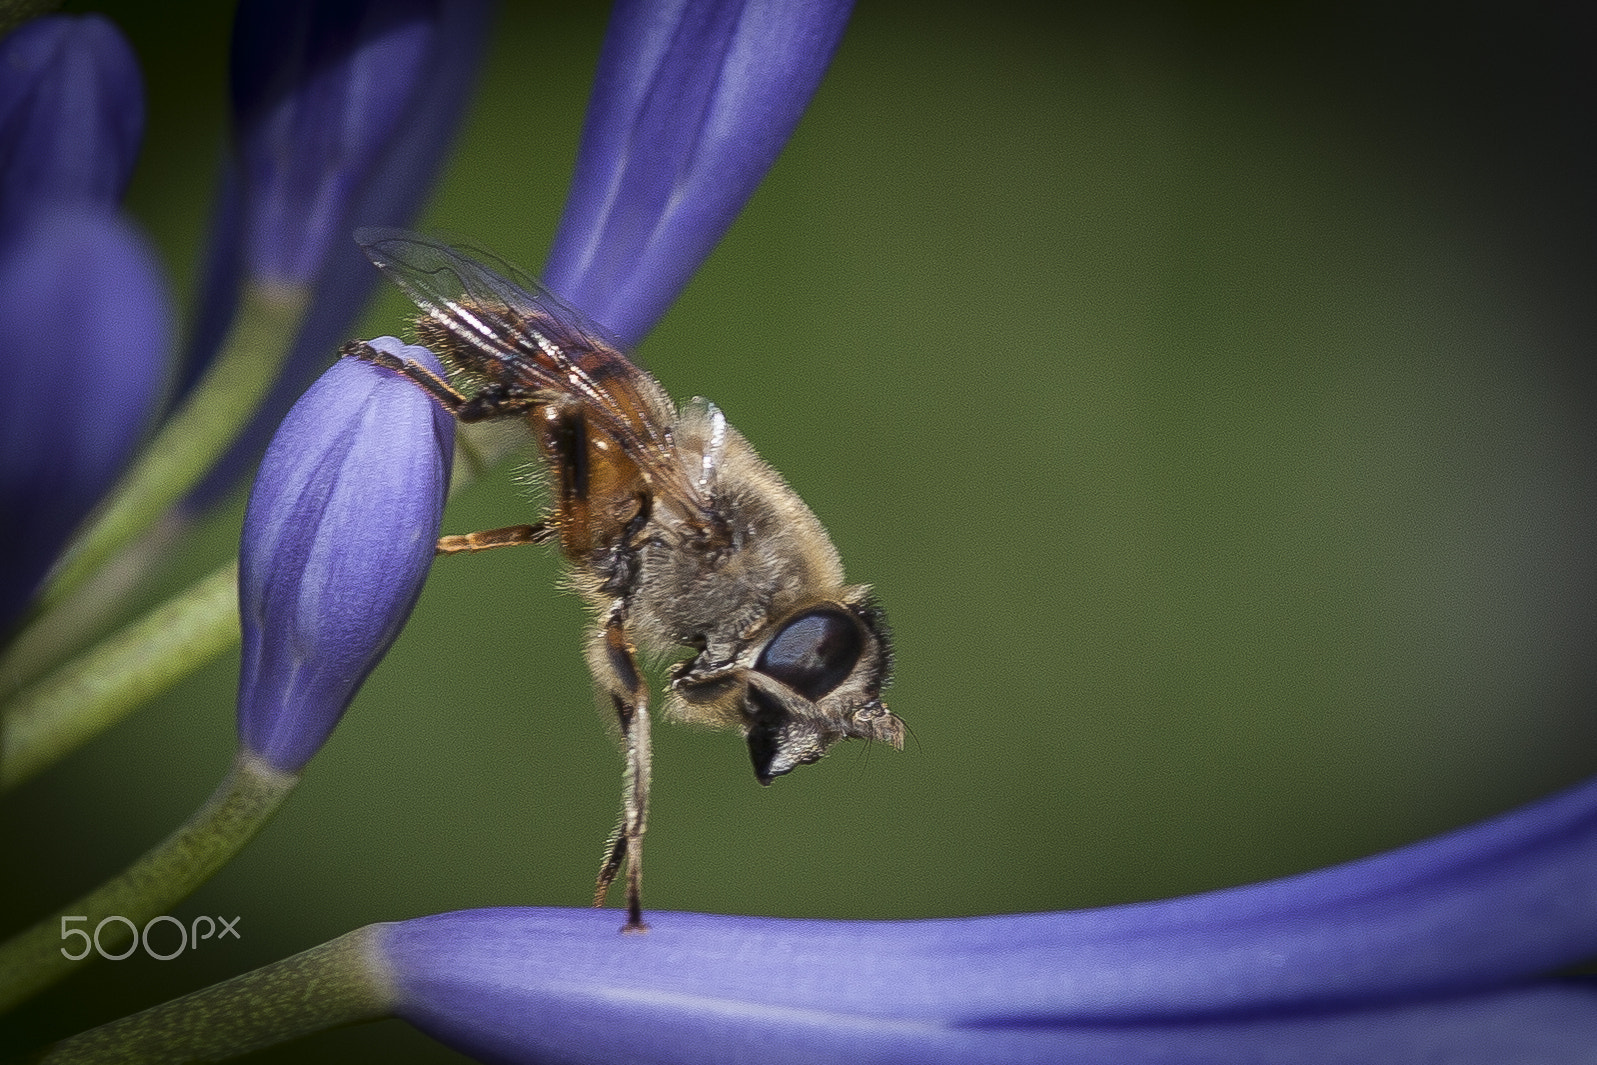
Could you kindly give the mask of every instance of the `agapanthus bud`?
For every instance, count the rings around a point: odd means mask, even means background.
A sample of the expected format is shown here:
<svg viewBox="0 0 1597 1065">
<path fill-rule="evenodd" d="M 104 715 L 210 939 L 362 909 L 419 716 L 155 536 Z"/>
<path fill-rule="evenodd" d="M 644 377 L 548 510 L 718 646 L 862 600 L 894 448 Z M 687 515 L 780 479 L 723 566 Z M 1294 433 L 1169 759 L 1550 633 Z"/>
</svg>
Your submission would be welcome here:
<svg viewBox="0 0 1597 1065">
<path fill-rule="evenodd" d="M 244 748 L 282 771 L 298 771 L 325 741 L 360 687 L 403 628 L 430 568 L 448 485 L 455 422 L 409 381 L 365 363 L 344 358 L 325 373 L 289 412 L 269 447 L 250 497 L 240 552 L 240 607 L 243 637 L 238 726 Z M 382 337 L 372 345 L 442 371 L 430 352 Z"/>
<path fill-rule="evenodd" d="M 7 383 L 0 391 L 0 630 L 16 619 L 73 531 L 126 467 L 153 413 L 165 376 L 172 318 L 160 265 L 137 231 L 112 209 L 81 203 L 37 208 L 0 243 L 0 369 Z"/>
<path fill-rule="evenodd" d="M 200 313 L 179 371 L 178 392 L 186 393 L 214 359 L 230 328 L 241 283 L 311 285 L 314 294 L 277 382 L 234 446 L 187 501 L 200 510 L 224 493 L 255 460 L 276 423 L 350 329 L 378 278 L 349 235 L 362 224 L 402 224 L 411 218 L 447 156 L 480 64 L 492 5 L 490 0 L 358 0 L 333 5 L 306 0 L 243 0 L 236 16 L 232 50 L 235 153 L 223 177 L 201 280 Z"/>
<path fill-rule="evenodd" d="M 373 0 L 349 3 L 245 2 L 238 9 L 233 36 L 231 83 L 245 214 L 244 252 L 251 274 L 266 281 L 305 284 L 314 279 L 332 249 L 342 250 L 352 225 L 347 215 L 430 85 L 441 16 L 437 0 Z"/>
<path fill-rule="evenodd" d="M 0 41 L 0 203 L 0 225 L 9 224 L 39 204 L 84 201 L 107 206 L 119 202 L 129 180 L 141 140 L 144 122 L 144 98 L 140 73 L 132 51 L 115 26 L 100 16 L 48 16 L 29 21 Z"/>
<path fill-rule="evenodd" d="M 821 80 L 847 22 L 853 0 L 820 0 L 798 3 L 775 0 L 620 0 L 613 12 L 601 54 L 568 201 L 544 273 L 545 284 L 631 345 L 652 329 L 732 223 L 785 144 Z"/>
<path fill-rule="evenodd" d="M 399 1016 L 456 1049 L 486 1061 L 675 1063 L 700 1061 L 1039 1062 L 1353 1062 L 1387 1065 L 1427 1060 L 1494 1065 L 1502 1061 L 1584 1062 L 1597 1042 L 1597 996 L 1591 987 L 1534 978 L 1597 955 L 1597 786 L 1596 779 L 1559 797 L 1412 847 L 1296 877 L 1190 897 L 1074 912 L 895 922 L 808 921 L 654 912 L 646 935 L 622 935 L 602 911 L 515 909 L 454 912 L 381 926 L 378 939 Z"/>
</svg>

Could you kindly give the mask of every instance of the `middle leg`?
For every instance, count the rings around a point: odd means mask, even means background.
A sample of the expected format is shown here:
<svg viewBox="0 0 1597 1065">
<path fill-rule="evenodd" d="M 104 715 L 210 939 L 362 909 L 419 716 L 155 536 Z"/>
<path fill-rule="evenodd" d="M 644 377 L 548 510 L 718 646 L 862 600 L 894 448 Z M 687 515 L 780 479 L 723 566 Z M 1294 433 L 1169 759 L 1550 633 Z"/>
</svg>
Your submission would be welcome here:
<svg viewBox="0 0 1597 1065">
<path fill-rule="evenodd" d="M 540 544 L 548 541 L 556 531 L 544 522 L 533 525 L 525 524 L 463 534 L 446 535 L 439 538 L 435 547 L 435 555 L 473 552 L 529 544 Z"/>
</svg>

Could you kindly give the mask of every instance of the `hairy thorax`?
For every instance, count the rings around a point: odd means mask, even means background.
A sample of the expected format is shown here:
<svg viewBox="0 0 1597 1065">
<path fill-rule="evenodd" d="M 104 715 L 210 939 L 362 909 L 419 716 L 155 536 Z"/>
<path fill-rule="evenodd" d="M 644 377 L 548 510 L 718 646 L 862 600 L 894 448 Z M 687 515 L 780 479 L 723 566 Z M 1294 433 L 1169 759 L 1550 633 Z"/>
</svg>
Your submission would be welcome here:
<svg viewBox="0 0 1597 1065">
<path fill-rule="evenodd" d="M 638 573 L 626 606 L 642 643 L 654 654 L 684 645 L 703 651 L 708 662 L 729 662 L 806 595 L 832 593 L 842 585 L 842 567 L 817 518 L 776 472 L 763 462 L 736 430 L 727 428 L 714 495 L 715 510 L 724 523 L 721 541 L 684 541 L 668 510 L 656 513 L 637 552 Z M 690 412 L 678 425 L 678 444 L 691 461 L 706 448 L 704 424 Z"/>
</svg>

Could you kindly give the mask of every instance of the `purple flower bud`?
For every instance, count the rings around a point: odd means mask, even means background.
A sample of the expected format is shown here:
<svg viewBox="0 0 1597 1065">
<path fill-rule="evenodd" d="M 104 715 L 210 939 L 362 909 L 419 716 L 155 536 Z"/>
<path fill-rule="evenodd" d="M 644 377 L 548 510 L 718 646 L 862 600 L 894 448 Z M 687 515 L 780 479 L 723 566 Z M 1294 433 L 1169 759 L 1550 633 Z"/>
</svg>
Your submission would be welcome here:
<svg viewBox="0 0 1597 1065">
<path fill-rule="evenodd" d="M 249 499 L 240 554 L 240 607 L 243 635 L 238 724 L 244 747 L 278 769 L 297 773 L 328 737 L 359 688 L 398 635 L 415 604 L 431 564 L 448 484 L 455 423 L 427 395 L 403 378 L 350 358 L 329 368 L 291 410 L 270 445 Z M 372 345 L 443 372 L 430 352 L 382 337 Z"/>
<path fill-rule="evenodd" d="M 234 34 L 235 157 L 224 174 L 201 282 L 200 312 L 178 374 L 180 396 L 200 378 L 228 333 L 243 278 L 314 285 L 314 297 L 278 382 L 233 448 L 189 498 L 188 506 L 201 510 L 227 490 L 255 460 L 277 422 L 347 333 L 379 277 L 349 235 L 362 224 L 403 224 L 412 217 L 448 153 L 480 64 L 492 4 L 487 0 L 362 0 L 349 4 L 247 0 L 239 8 Z"/>
<path fill-rule="evenodd" d="M 15 621 L 69 536 L 126 467 L 153 411 L 164 377 L 172 317 L 159 262 L 137 232 L 112 209 L 81 204 L 36 208 L 0 245 L 0 359 L 7 385 L 0 389 L 0 629 Z"/>
<path fill-rule="evenodd" d="M 852 0 L 794 3 L 775 0 L 619 0 L 611 18 L 585 123 L 570 195 L 544 273 L 545 284 L 631 345 L 650 332 L 731 224 L 784 145 L 816 89 L 841 37 Z"/>
<path fill-rule="evenodd" d="M 89 201 L 106 205 L 119 202 L 128 183 L 142 137 L 144 110 L 142 82 L 134 54 L 115 26 L 100 16 L 49 16 L 27 22 L 0 42 L 0 221 L 8 224 L 41 202 Z"/>
<path fill-rule="evenodd" d="M 401 1016 L 459 1051 L 496 1062 L 872 1061 L 1237 1062 L 1585 1061 L 1597 1039 L 1597 995 L 1591 987 L 1526 980 L 1597 954 L 1597 779 L 1574 790 L 1473 827 L 1386 854 L 1282 880 L 1172 900 L 1076 912 L 897 922 L 800 921 L 653 912 L 646 935 L 622 935 L 604 912 L 521 909 L 462 911 L 384 926 L 383 950 Z"/>
<path fill-rule="evenodd" d="M 252 0 L 239 6 L 233 33 L 232 87 L 244 208 L 244 252 L 251 272 L 264 280 L 306 284 L 315 278 L 334 247 L 341 251 L 353 226 L 350 210 L 369 196 L 371 184 L 395 179 L 384 167 L 396 143 L 410 132 L 435 91 L 458 101 L 474 64 L 467 64 L 450 83 L 438 84 L 444 44 L 458 51 L 464 39 L 444 29 L 464 16 L 475 29 L 465 37 L 480 37 L 483 3 L 444 4 L 437 0 L 366 0 L 337 4 Z M 435 148 L 408 170 L 429 177 L 442 152 Z M 434 140 L 447 141 L 451 129 L 420 123 Z"/>
</svg>

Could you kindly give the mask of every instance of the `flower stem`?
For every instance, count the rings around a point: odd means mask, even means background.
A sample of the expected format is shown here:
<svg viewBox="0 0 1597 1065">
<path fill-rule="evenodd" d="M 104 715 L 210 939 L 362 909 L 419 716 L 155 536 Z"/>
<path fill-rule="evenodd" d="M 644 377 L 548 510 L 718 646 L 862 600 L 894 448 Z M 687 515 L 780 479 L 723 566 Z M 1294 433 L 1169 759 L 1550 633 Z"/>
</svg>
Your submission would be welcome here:
<svg viewBox="0 0 1597 1065">
<path fill-rule="evenodd" d="M 233 560 L 23 692 L 5 705 L 0 723 L 0 792 L 13 788 L 124 717 L 127 713 L 236 642 L 239 637 L 237 614 L 237 563 Z"/>
<path fill-rule="evenodd" d="M 270 388 L 288 353 L 307 306 L 307 293 L 300 289 L 247 284 L 226 347 L 180 409 L 166 423 L 81 536 L 44 593 L 40 609 L 49 610 L 179 500 L 220 457 Z"/>
<path fill-rule="evenodd" d="M 391 997 L 383 963 L 375 956 L 379 926 L 366 926 L 294 956 L 61 1041 L 36 1060 L 62 1065 L 108 1062 L 128 1063 L 213 1061 L 278 1044 L 334 1026 L 378 1019 L 389 1014 Z"/>
<path fill-rule="evenodd" d="M 247 754 L 239 754 L 229 774 L 205 805 L 174 833 L 104 885 L 0 945 L 0 1014 L 70 973 L 81 961 L 70 960 L 64 919 L 79 918 L 88 928 L 98 929 L 102 920 L 116 915 L 126 920 L 110 922 L 98 933 L 102 947 L 112 954 L 129 940 L 128 926 L 140 928 L 182 900 L 232 858 L 267 822 L 298 781 L 298 775 L 284 773 Z"/>
<path fill-rule="evenodd" d="M 172 549 L 192 532 L 193 518 L 175 507 L 95 574 L 94 578 L 59 599 L 49 612 L 33 617 L 0 652 L 0 705 L 106 635 L 114 621 L 126 622 L 123 609 L 172 553 Z"/>
</svg>

